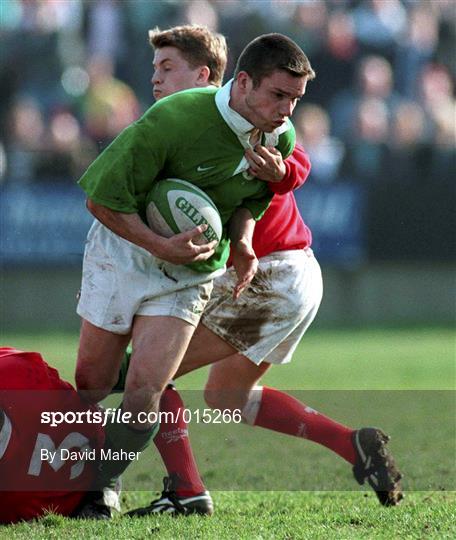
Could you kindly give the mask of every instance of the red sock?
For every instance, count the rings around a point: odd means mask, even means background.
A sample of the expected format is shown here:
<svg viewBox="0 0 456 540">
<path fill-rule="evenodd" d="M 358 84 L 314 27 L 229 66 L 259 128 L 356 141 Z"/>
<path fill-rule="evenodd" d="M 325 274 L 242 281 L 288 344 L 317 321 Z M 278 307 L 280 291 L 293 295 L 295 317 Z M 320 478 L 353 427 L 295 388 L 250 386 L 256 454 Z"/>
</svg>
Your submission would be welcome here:
<svg viewBox="0 0 456 540">
<path fill-rule="evenodd" d="M 160 403 L 160 412 L 172 412 L 173 422 L 168 417 L 166 422 L 162 422 L 158 433 L 154 440 L 154 442 L 161 456 L 170 477 L 177 478 L 176 493 L 181 496 L 190 496 L 203 492 L 205 488 L 200 476 L 198 470 L 193 454 L 188 436 L 188 428 L 182 417 L 182 412 L 184 408 L 184 404 L 177 390 L 173 387 L 169 387 L 163 392 Z"/>
<path fill-rule="evenodd" d="M 354 430 L 336 422 L 312 409 L 288 394 L 269 387 L 263 387 L 261 402 L 254 424 L 272 430 L 286 434 L 305 438 L 318 443 L 334 451 L 353 465 L 356 458 L 351 436 Z"/>
</svg>

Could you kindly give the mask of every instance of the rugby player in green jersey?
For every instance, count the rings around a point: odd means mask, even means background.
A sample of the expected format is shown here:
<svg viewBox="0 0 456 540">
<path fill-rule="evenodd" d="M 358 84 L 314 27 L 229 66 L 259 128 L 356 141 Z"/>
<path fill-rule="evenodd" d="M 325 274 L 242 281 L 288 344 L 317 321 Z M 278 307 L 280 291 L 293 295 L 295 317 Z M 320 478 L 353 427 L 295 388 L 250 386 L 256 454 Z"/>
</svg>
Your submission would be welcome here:
<svg viewBox="0 0 456 540">
<path fill-rule="evenodd" d="M 228 252 L 228 223 L 234 250 L 238 253 L 238 293 L 253 277 L 256 261 L 250 243 L 254 220 L 260 218 L 272 196 L 265 183 L 248 175 L 249 164 L 244 156 L 245 150 L 261 140 L 269 146 L 274 146 L 286 158 L 294 148 L 294 131 L 288 119 L 313 72 L 306 56 L 292 40 L 279 34 L 269 34 L 256 39 L 246 47 L 237 64 L 234 80 L 220 89 L 206 88 L 183 91 L 159 101 L 139 120 L 125 130 L 91 165 L 80 182 L 88 197 L 88 208 L 97 219 L 89 232 L 84 260 L 81 296 L 78 308 L 82 323 L 76 378 L 78 389 L 90 401 L 102 400 L 115 384 L 126 345 L 132 339 L 133 351 L 122 407 L 123 411 L 131 414 L 132 423 L 108 426 L 106 445 L 116 450 L 137 451 L 148 445 L 158 426 L 153 421 L 137 422 L 143 413 L 157 413 L 161 393 L 179 365 L 210 294 L 212 279 L 223 272 Z M 192 182 L 206 191 L 218 207 L 226 228 L 224 238 L 216 249 L 212 243 L 198 247 L 192 240 L 202 232 L 201 228 L 166 239 L 153 233 L 144 223 L 145 199 L 154 182 L 163 177 L 178 177 Z M 126 467 L 128 462 L 101 463 L 100 485 Z"/>
<path fill-rule="evenodd" d="M 294 349 L 316 313 L 321 297 L 321 278 L 319 268 L 310 250 L 311 235 L 297 211 L 292 192 L 287 191 L 299 187 L 306 179 L 311 164 L 298 143 L 286 162 L 272 150 L 258 144 L 255 148 L 256 159 L 249 160 L 256 177 L 269 182 L 276 195 L 255 229 L 253 246 L 259 259 L 258 273 L 242 298 L 235 301 L 230 299 L 229 291 L 232 287 L 234 274 L 232 269 L 215 280 L 212 295 L 175 378 L 206 364 L 215 362 L 211 369 L 205 392 L 206 403 L 219 411 L 238 410 L 243 422 L 317 442 L 337 453 L 353 466 L 357 481 L 368 479 L 382 504 L 392 507 L 401 500 L 398 472 L 391 454 L 385 446 L 386 439 L 377 428 L 352 429 L 322 414 L 285 392 L 261 385 L 259 379 L 269 367 L 289 361 Z M 145 507 L 130 511 L 128 515 L 146 515 L 156 513 L 171 513 L 187 515 L 194 513 L 209 514 L 213 513 L 213 501 L 200 476 L 190 443 L 187 423 L 180 413 L 184 405 L 175 386 L 170 384 L 162 395 L 159 409 L 167 415 L 154 441 L 168 472 L 161 496 Z M 155 51 L 154 58 L 153 93 L 157 100 L 190 87 L 209 86 L 218 71 L 217 66 L 227 54 L 220 44 L 221 37 L 203 27 L 188 25 L 162 30 L 156 29 L 149 32 L 150 42 Z M 363 464 L 370 459 L 376 463 L 369 476 Z M 382 480 L 377 483 L 371 478 L 375 475 Z M 122 375 L 117 390 L 122 389 Z"/>
</svg>

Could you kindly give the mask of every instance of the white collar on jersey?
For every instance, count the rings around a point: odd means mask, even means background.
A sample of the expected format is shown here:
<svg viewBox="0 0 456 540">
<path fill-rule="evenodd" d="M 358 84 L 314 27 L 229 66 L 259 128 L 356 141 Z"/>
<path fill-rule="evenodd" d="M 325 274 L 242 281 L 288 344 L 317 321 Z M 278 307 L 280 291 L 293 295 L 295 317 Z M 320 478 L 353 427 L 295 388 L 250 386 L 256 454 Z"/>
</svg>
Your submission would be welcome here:
<svg viewBox="0 0 456 540">
<path fill-rule="evenodd" d="M 229 106 L 233 78 L 217 91 L 215 98 L 216 105 L 222 117 L 229 127 L 237 136 L 244 149 L 251 148 L 250 140 L 251 133 L 255 126 Z M 266 146 L 277 146 L 279 140 L 279 136 L 290 128 L 287 121 L 272 132 L 268 133 L 264 133 L 264 142 Z M 233 174 L 234 175 L 242 171 L 246 171 L 250 166 L 244 156 Z"/>
<path fill-rule="evenodd" d="M 5 452 L 11 437 L 12 432 L 12 428 L 11 423 L 5 412 L 4 414 L 4 421 L 2 429 L 0 431 L 0 459 L 2 458 Z"/>
<path fill-rule="evenodd" d="M 215 98 L 216 105 L 223 118 L 228 125 L 237 136 L 244 148 L 251 148 L 249 141 L 251 133 L 255 128 L 250 122 L 229 106 L 230 95 L 233 79 L 232 79 L 217 91 Z M 270 133 L 264 133 L 265 141 L 266 145 L 271 146 L 277 146 L 280 134 L 287 131 L 290 127 L 287 121 Z"/>
</svg>

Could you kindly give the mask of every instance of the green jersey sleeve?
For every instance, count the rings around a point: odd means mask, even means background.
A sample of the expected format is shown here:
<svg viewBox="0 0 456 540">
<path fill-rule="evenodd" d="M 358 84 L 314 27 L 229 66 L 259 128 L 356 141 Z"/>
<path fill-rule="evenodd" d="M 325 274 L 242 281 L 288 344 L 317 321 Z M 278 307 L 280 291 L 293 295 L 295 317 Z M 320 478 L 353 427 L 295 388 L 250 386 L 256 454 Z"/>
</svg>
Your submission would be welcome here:
<svg viewBox="0 0 456 540">
<path fill-rule="evenodd" d="M 256 198 L 252 198 L 244 200 L 241 206 L 249 210 L 253 217 L 255 221 L 259 221 L 267 209 L 271 201 L 273 194 L 268 188 L 267 192 L 264 196 Z"/>
<path fill-rule="evenodd" d="M 166 137 L 155 135 L 162 133 L 159 115 L 148 112 L 142 118 L 125 129 L 97 158 L 89 167 L 79 182 L 82 188 L 90 199 L 115 211 L 126 213 L 137 213 L 143 210 L 144 200 L 158 174 L 163 167 L 167 156 Z"/>
<path fill-rule="evenodd" d="M 296 141 L 296 135 L 294 127 L 290 120 L 287 120 L 288 126 L 290 128 L 279 136 L 279 141 L 277 147 L 281 153 L 284 159 L 291 155 L 294 149 Z"/>
</svg>

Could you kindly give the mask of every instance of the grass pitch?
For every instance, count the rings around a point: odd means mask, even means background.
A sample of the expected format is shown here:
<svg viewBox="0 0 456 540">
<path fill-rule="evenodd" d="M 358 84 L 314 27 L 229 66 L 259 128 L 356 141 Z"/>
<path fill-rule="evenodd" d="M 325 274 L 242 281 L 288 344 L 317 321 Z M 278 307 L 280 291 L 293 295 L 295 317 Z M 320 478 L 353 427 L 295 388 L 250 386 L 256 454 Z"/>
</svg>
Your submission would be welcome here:
<svg viewBox="0 0 456 540">
<path fill-rule="evenodd" d="M 374 494 L 357 486 L 346 463 L 326 449 L 307 441 L 245 426 L 224 425 L 208 427 L 191 423 L 190 432 L 201 471 L 214 499 L 216 512 L 212 518 L 162 516 L 139 519 L 117 518 L 108 523 L 77 522 L 50 515 L 36 522 L 0 528 L 0 538 L 69 538 L 78 535 L 88 538 L 140 539 L 149 537 L 164 538 L 258 539 L 333 538 L 450 538 L 456 537 L 455 418 L 455 335 L 450 329 L 404 329 L 400 330 L 378 330 L 310 331 L 303 340 L 291 364 L 271 369 L 262 382 L 291 392 L 305 403 L 349 425 L 377 425 L 393 436 L 390 446 L 405 477 L 406 499 L 400 507 L 387 509 L 380 506 Z M 72 380 L 78 335 L 2 335 L 2 343 L 28 350 L 37 350 L 68 379 Z M 153 449 L 147 451 L 141 460 L 133 465 L 125 479 L 126 489 L 122 499 L 125 509 L 148 503 L 159 489 L 164 470 Z M 178 385 L 189 408 L 203 407 L 200 390 L 204 387 L 205 369 L 180 379 Z"/>
</svg>

